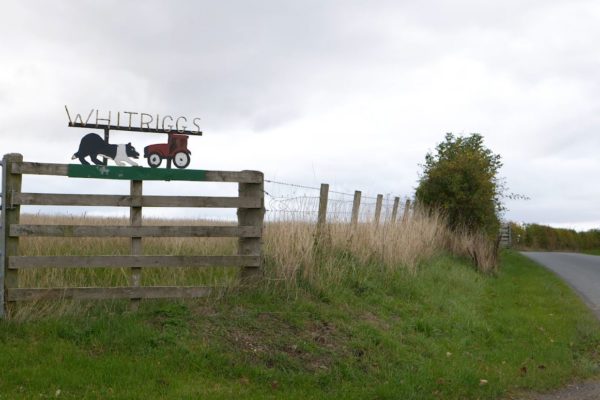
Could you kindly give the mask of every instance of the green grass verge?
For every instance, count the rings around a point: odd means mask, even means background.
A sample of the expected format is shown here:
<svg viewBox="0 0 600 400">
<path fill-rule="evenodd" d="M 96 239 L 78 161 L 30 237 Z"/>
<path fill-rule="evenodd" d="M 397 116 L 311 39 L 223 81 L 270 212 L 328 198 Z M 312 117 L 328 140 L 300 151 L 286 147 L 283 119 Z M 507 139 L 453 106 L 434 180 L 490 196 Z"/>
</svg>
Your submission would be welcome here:
<svg viewBox="0 0 600 400">
<path fill-rule="evenodd" d="M 460 260 L 444 257 L 421 267 L 416 275 L 386 272 L 371 264 L 370 270 L 350 268 L 346 281 L 337 286 L 318 289 L 306 286 L 292 296 L 283 292 L 259 290 L 233 294 L 224 299 L 201 302 L 146 302 L 135 314 L 119 311 L 119 304 L 108 307 L 100 304 L 90 314 L 25 322 L 0 322 L 0 399 L 64 398 L 69 399 L 196 399 L 265 398 L 312 399 L 327 398 L 360 399 L 493 399 L 519 389 L 541 390 L 556 387 L 578 377 L 588 377 L 598 373 L 600 334 L 598 322 L 566 285 L 551 274 L 516 253 L 504 253 L 501 272 L 495 277 L 481 276 Z"/>
</svg>

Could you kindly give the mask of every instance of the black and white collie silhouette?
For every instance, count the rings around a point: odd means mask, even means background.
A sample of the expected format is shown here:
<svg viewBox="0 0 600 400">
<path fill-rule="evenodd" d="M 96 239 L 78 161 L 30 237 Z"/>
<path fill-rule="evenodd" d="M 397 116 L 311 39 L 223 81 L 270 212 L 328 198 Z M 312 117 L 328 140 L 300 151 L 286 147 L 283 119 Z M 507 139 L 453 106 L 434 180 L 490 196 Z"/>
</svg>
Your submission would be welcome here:
<svg viewBox="0 0 600 400">
<path fill-rule="evenodd" d="M 137 166 L 139 165 L 128 157 L 139 158 L 139 154 L 131 144 L 108 144 L 97 134 L 93 133 L 89 133 L 82 138 L 80 143 L 79 150 L 72 156 L 72 160 L 78 158 L 82 165 L 90 165 L 90 163 L 85 160 L 85 157 L 89 156 L 91 161 L 97 165 L 104 165 L 97 157 L 100 155 L 113 160 L 118 166 L 124 166 L 126 162 L 133 166 Z"/>
</svg>

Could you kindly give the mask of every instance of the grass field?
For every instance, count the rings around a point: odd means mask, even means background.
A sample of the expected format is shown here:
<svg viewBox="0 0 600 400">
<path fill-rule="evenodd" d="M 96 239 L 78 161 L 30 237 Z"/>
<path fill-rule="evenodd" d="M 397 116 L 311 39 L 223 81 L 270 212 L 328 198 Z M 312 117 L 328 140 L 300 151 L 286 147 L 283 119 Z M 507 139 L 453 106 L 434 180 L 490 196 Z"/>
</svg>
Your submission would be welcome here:
<svg viewBox="0 0 600 400">
<path fill-rule="evenodd" d="M 335 284 L 321 285 L 301 278 L 292 292 L 280 285 L 242 290 L 231 288 L 225 297 L 185 302 L 166 301 L 144 302 L 138 313 L 129 313 L 124 302 L 91 303 L 82 313 L 48 314 L 0 322 L 0 399 L 64 398 L 69 399 L 183 399 L 278 398 L 301 399 L 337 398 L 352 399 L 493 399 L 526 387 L 540 390 L 559 386 L 575 378 L 598 374 L 600 331 L 597 321 L 565 284 L 549 273 L 514 252 L 503 253 L 502 267 L 496 276 L 482 275 L 462 259 L 437 255 L 413 268 L 390 269 L 382 260 L 365 261 L 346 253 L 338 253 L 344 274 L 337 274 Z"/>
</svg>

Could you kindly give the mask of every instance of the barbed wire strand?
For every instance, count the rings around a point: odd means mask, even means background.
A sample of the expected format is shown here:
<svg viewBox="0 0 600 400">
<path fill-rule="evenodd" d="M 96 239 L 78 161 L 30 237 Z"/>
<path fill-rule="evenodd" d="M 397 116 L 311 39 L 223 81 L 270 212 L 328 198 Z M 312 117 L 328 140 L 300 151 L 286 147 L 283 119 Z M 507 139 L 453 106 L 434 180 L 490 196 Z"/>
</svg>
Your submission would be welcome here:
<svg viewBox="0 0 600 400">
<path fill-rule="evenodd" d="M 292 183 L 265 179 L 264 182 L 269 183 L 280 185 L 300 188 L 314 190 L 320 190 L 320 188 L 303 185 Z M 354 197 L 354 193 L 350 193 L 332 190 L 329 190 L 329 194 L 330 193 Z M 366 199 L 372 199 L 377 200 L 377 197 L 370 196 L 364 195 L 361 194 L 361 198 Z"/>
<path fill-rule="evenodd" d="M 290 212 L 289 208 L 291 208 L 295 205 L 292 203 L 301 204 L 304 200 L 304 204 L 309 203 L 313 203 L 321 197 L 315 196 L 293 196 L 288 197 L 284 196 L 273 196 L 268 191 L 262 190 L 270 199 L 269 205 L 274 208 L 266 211 L 273 212 L 281 212 L 283 211 Z M 386 198 L 382 203 L 383 213 L 389 214 L 392 203 Z M 330 199 L 329 203 L 345 204 L 349 205 L 354 201 L 334 199 Z M 361 202 L 362 208 L 366 207 L 369 208 L 376 207 L 377 203 L 375 202 Z M 312 213 L 317 211 L 306 211 Z M 302 213 L 304 211 L 298 211 L 298 213 Z"/>
</svg>

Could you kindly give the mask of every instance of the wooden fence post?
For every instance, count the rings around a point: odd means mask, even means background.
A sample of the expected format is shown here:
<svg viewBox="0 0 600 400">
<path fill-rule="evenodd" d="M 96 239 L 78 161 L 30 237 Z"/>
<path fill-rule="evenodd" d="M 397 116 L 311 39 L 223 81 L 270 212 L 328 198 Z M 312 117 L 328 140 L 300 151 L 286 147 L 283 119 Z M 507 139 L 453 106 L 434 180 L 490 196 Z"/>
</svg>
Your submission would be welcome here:
<svg viewBox="0 0 600 400">
<path fill-rule="evenodd" d="M 319 237 L 322 233 L 327 221 L 327 212 L 328 200 L 329 184 L 322 183 L 320 189 L 319 207 L 318 211 L 317 230 L 317 234 Z"/>
<path fill-rule="evenodd" d="M 142 227 L 142 205 L 143 185 L 143 181 L 139 180 L 132 180 L 130 183 L 130 195 L 132 199 L 132 205 L 130 208 L 130 227 Z M 131 267 L 130 284 L 131 287 L 140 287 L 141 283 L 142 271 L 141 267 Z M 142 241 L 142 237 L 131 237 L 130 243 L 131 255 L 143 255 Z M 131 298 L 130 303 L 130 308 L 133 312 L 139 308 L 140 298 Z"/>
<path fill-rule="evenodd" d="M 20 154 L 13 153 L 4 155 L 3 162 L 2 209 L 2 230 L 3 234 L 2 243 L 2 268 L 4 275 L 4 283 L 1 288 L 4 295 L 9 289 L 18 287 L 18 270 L 8 269 L 8 261 L 9 257 L 18 255 L 19 247 L 19 237 L 9 237 L 9 230 L 11 224 L 19 224 L 20 218 L 20 205 L 13 205 L 13 196 L 21 191 L 22 175 L 19 173 L 13 173 L 12 168 L 13 164 L 22 162 L 24 157 Z M 10 304 L 7 297 L 3 299 L 1 316 L 5 316 Z"/>
<path fill-rule="evenodd" d="M 375 227 L 379 226 L 380 221 L 382 206 L 383 199 L 383 195 L 378 193 L 376 201 L 375 215 L 374 218 Z"/>
<path fill-rule="evenodd" d="M 355 191 L 352 209 L 351 223 L 353 226 L 357 225 L 359 217 L 359 213 L 361 198 L 361 191 Z"/>
<path fill-rule="evenodd" d="M 261 252 L 263 228 L 265 210 L 264 205 L 264 176 L 262 172 L 256 172 L 260 174 L 260 183 L 239 183 L 238 190 L 240 198 L 256 198 L 260 199 L 260 208 L 238 208 L 237 212 L 238 222 L 238 226 L 254 226 L 260 229 L 260 237 L 240 237 L 238 244 L 238 254 L 241 255 L 261 256 Z M 250 283 L 260 278 L 262 259 L 258 266 L 254 265 L 247 266 L 243 266 L 241 275 L 242 279 L 246 283 Z"/>
<path fill-rule="evenodd" d="M 395 197 L 394 200 L 392 212 L 390 222 L 392 224 L 396 222 L 397 214 L 399 206 L 399 197 Z"/>
<path fill-rule="evenodd" d="M 405 204 L 402 218 L 402 222 L 404 223 L 408 221 L 409 214 L 410 208 L 410 203 L 411 205 L 410 199 L 407 199 Z"/>
</svg>

